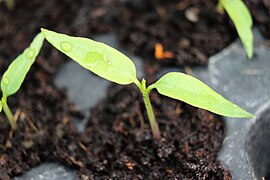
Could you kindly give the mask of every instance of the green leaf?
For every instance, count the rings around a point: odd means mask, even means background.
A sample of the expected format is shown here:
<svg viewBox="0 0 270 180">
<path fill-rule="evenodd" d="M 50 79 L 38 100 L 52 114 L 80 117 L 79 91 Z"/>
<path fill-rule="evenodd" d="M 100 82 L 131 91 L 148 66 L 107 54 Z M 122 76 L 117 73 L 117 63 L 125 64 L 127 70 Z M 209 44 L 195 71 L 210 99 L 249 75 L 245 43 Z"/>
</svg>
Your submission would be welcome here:
<svg viewBox="0 0 270 180">
<path fill-rule="evenodd" d="M 126 56 L 117 50 L 103 43 L 97 42 L 90 39 L 79 37 L 74 37 L 44 29 L 40 29 L 48 42 L 49 41 L 53 46 L 66 55 L 78 63 L 85 68 L 91 71 L 101 77 L 116 83 L 121 84 L 129 84 L 134 82 L 137 80 L 136 75 L 136 71 L 135 66 L 131 60 Z"/>
<path fill-rule="evenodd" d="M 252 18 L 250 13 L 248 9 L 244 3 L 243 4 L 242 0 L 220 0 L 224 8 L 232 20 L 236 28 L 240 38 L 244 46 L 246 51 L 249 58 L 249 59 L 252 58 L 253 54 L 253 43 L 252 24 Z"/>
<path fill-rule="evenodd" d="M 13 10 L 13 9 L 15 6 L 15 0 L 5 0 L 6 4 L 6 6 L 7 6 L 9 10 Z M 1 1 L 0 0 L 0 2 L 1 2 Z"/>
<path fill-rule="evenodd" d="M 220 115 L 232 117 L 245 118 L 249 118 L 254 117 L 253 115 L 227 100 L 223 97 L 217 93 L 205 84 L 199 80 L 191 76 L 182 73 L 172 72 L 167 74 L 162 77 L 155 83 L 148 88 L 156 88 L 160 94 L 173 98 L 180 100 L 197 107 L 205 109 Z"/>
<path fill-rule="evenodd" d="M 3 93 L 3 97 L 7 97 L 17 92 L 21 85 L 24 79 L 32 64 L 34 63 L 35 59 L 39 52 L 42 46 L 44 39 L 44 37 L 40 32 L 34 39 L 28 48 L 24 50 L 24 52 L 17 57 L 10 65 L 7 70 L 4 74 L 1 81 L 1 88 Z"/>
<path fill-rule="evenodd" d="M 0 101 L 0 113 L 2 110 L 3 104 L 2 106 L 2 101 Z"/>
</svg>

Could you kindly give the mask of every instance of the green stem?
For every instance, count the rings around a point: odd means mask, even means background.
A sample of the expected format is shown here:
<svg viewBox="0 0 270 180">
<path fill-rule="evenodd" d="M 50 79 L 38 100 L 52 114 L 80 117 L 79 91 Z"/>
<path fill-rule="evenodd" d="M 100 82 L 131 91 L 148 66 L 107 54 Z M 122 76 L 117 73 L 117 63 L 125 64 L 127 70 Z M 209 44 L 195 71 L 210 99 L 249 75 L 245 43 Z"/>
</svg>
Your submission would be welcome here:
<svg viewBox="0 0 270 180">
<path fill-rule="evenodd" d="M 141 90 L 143 97 L 144 102 L 147 112 L 148 117 L 150 122 L 151 130 L 152 128 L 153 138 L 156 140 L 160 139 L 161 136 L 160 135 L 159 127 L 157 123 L 156 124 L 155 116 L 153 112 L 153 109 L 149 98 L 149 94 L 150 90 L 146 89 L 146 82 L 143 78 L 142 82 L 140 90 Z"/>
<path fill-rule="evenodd" d="M 13 130 L 16 130 L 17 129 L 17 125 L 15 121 L 14 120 L 12 112 L 11 112 L 9 107 L 8 107 L 6 98 L 2 98 L 2 101 L 3 109 L 6 115 Z"/>
<path fill-rule="evenodd" d="M 216 8 L 218 12 L 222 14 L 223 12 L 223 2 L 222 1 L 224 0 L 219 0 L 217 5 Z"/>
</svg>

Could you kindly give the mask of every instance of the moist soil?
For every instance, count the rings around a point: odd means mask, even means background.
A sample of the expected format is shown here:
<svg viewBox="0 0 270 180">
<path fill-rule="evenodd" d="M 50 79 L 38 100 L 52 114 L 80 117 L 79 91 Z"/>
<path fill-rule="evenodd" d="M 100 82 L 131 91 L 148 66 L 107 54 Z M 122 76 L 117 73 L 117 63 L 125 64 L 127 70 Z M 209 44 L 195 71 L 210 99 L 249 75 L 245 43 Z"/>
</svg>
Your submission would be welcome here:
<svg viewBox="0 0 270 180">
<path fill-rule="evenodd" d="M 67 100 L 65 93 L 55 88 L 53 80 L 58 68 L 66 58 L 46 43 L 18 93 L 10 97 L 8 102 L 19 126 L 19 131 L 12 132 L 5 116 L 1 112 L 0 119 L 0 179 L 7 179 L 24 173 L 31 168 L 46 161 L 56 161 L 77 170 L 80 178 L 101 179 L 111 178 L 144 179 L 178 178 L 183 179 L 230 179 L 230 173 L 223 168 L 215 158 L 223 140 L 224 131 L 221 119 L 208 112 L 194 108 L 180 102 L 161 97 L 155 91 L 151 94 L 154 107 L 163 137 L 160 141 L 153 141 L 143 105 L 138 90 L 134 90 L 133 86 L 126 87 L 112 86 L 108 92 L 108 96 L 90 111 L 92 115 L 86 129 L 83 133 L 78 133 L 72 121 L 83 117 L 75 106 Z M 16 8 L 11 11 L 7 10 L 4 4 L 0 3 L 0 70 L 2 75 L 14 58 L 27 47 L 35 35 L 39 32 L 39 28 L 43 27 L 76 36 L 85 36 L 90 37 L 98 33 L 116 32 L 120 42 L 125 43 L 125 47 L 131 51 L 142 56 L 149 62 L 161 65 L 186 65 L 205 64 L 207 57 L 219 51 L 233 41 L 236 36 L 235 30 L 230 26 L 224 28 L 223 24 L 231 24 L 226 16 L 217 14 L 213 9 L 214 3 L 199 3 L 195 6 L 195 1 L 189 1 L 178 2 L 171 0 L 165 4 L 160 1 L 138 1 L 132 0 L 130 4 L 119 0 L 89 1 L 85 0 L 71 1 L 16 0 Z M 256 10 L 254 16 L 259 23 L 260 29 L 267 35 L 269 11 L 267 1 L 250 1 L 249 6 Z M 161 43 L 166 51 L 172 52 L 176 58 L 158 61 L 153 57 L 155 43 Z M 191 14 L 199 10 L 200 18 L 198 22 L 192 23 L 186 18 L 182 18 L 186 10 L 194 6 Z M 147 65 L 146 71 L 151 72 L 153 68 Z M 204 10 L 210 8 L 214 16 Z M 132 11 L 132 7 L 137 8 L 138 12 Z M 184 26 L 188 30 L 179 31 Z M 194 29 L 192 35 L 187 34 Z M 212 38 L 211 33 L 218 39 Z M 224 33 L 221 40 L 220 33 Z M 156 8 L 161 9 L 155 13 Z"/>
<path fill-rule="evenodd" d="M 209 57 L 222 50 L 236 39 L 237 35 L 226 14 L 219 14 L 216 10 L 217 1 L 185 0 L 182 1 L 176 0 L 165 1 L 161 0 L 150 0 L 146 1 L 134 0 L 123 2 L 118 5 L 119 9 L 115 16 L 115 20 L 121 28 L 118 29 L 118 37 L 123 46 L 136 54 L 141 56 L 152 65 L 153 63 L 157 62 L 163 65 L 179 65 L 183 66 L 200 65 L 205 65 Z M 155 56 L 155 45 L 158 43 L 162 44 L 165 52 L 166 51 L 173 53 L 173 57 L 158 59 Z"/>
<path fill-rule="evenodd" d="M 21 175 L 31 168 L 46 161 L 58 161 L 56 150 L 60 147 L 59 141 L 71 141 L 77 133 L 72 120 L 82 119 L 82 115 L 77 111 L 75 106 L 68 102 L 65 93 L 56 89 L 53 83 L 54 75 L 65 58 L 58 52 L 45 43 L 41 53 L 31 69 L 18 93 L 8 98 L 9 105 L 17 120 L 19 127 L 18 131 L 14 132 L 10 131 L 10 127 L 4 113 L 0 113 L 0 178 L 5 180 L 15 176 Z M 106 24 L 106 16 L 101 15 L 105 12 L 101 2 L 85 1 L 76 1 L 68 0 L 64 2 L 59 0 L 52 1 L 34 0 L 30 1 L 26 0 L 16 0 L 16 6 L 14 10 L 10 11 L 5 7 L 4 2 L 0 4 L 0 65 L 1 76 L 3 74 L 12 60 L 28 46 L 36 34 L 40 31 L 40 27 L 44 27 L 58 31 L 82 36 L 91 35 L 95 33 L 105 33 L 111 30 L 110 26 Z"/>
<path fill-rule="evenodd" d="M 11 177 L 22 174 L 27 170 L 45 161 L 52 161 L 57 159 L 54 152 L 59 145 L 59 141 L 65 140 L 68 136 L 68 139 L 76 133 L 76 130 L 71 122 L 72 119 L 76 119 L 82 117 L 73 105 L 68 102 L 64 94 L 58 91 L 52 84 L 49 76 L 40 68 L 33 67 L 27 78 L 20 91 L 15 95 L 9 98 L 9 104 L 19 127 L 17 131 L 13 133 L 3 112 L 1 113 L 0 120 L 0 179 L 9 179 L 9 175 Z"/>
<path fill-rule="evenodd" d="M 66 149 L 58 149 L 57 154 L 64 162 L 70 156 L 77 160 L 68 162 L 74 166 L 78 165 L 80 177 L 88 179 L 108 179 L 112 178 L 117 179 L 231 179 L 230 173 L 222 167 L 216 158 L 222 142 L 224 134 L 224 128 L 221 118 L 206 111 L 198 109 L 186 104 L 160 95 L 156 91 L 152 92 L 150 97 L 160 128 L 162 138 L 158 141 L 153 141 L 146 113 L 140 92 L 136 86 L 130 85 L 125 87 L 117 85 L 113 85 L 108 90 L 106 98 L 96 105 L 91 111 L 91 115 L 85 131 L 76 138 L 76 141 L 66 142 L 61 147 Z"/>
<path fill-rule="evenodd" d="M 144 58 L 150 67 L 156 67 L 155 72 L 162 66 L 166 65 L 171 66 L 186 66 L 203 65 L 207 64 L 209 57 L 219 52 L 238 38 L 237 33 L 233 24 L 226 13 L 221 14 L 217 12 L 216 7 L 218 1 L 184 0 L 171 0 L 167 1 L 159 0 L 149 0 L 145 1 L 135 0 L 121 1 L 117 4 L 117 10 L 114 16 L 114 20 L 120 28 L 116 28 L 118 39 L 125 48 Z M 268 0 L 244 0 L 253 16 L 254 25 L 258 26 L 264 36 L 269 39 L 270 37 L 270 4 Z M 158 43 L 162 45 L 165 51 L 170 52 L 174 55 L 169 58 L 162 58 L 160 59 L 155 56 L 155 48 Z"/>
</svg>

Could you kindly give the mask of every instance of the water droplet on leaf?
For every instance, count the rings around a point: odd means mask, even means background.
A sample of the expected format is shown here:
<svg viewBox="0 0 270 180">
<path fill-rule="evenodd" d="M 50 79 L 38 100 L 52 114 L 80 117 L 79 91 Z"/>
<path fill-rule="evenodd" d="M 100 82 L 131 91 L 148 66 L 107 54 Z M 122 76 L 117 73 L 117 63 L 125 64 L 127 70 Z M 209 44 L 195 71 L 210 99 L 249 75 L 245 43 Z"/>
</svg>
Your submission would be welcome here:
<svg viewBox="0 0 270 180">
<path fill-rule="evenodd" d="M 62 50 L 66 52 L 70 52 L 72 49 L 72 45 L 70 43 L 66 42 L 62 42 L 60 45 Z"/>
<path fill-rule="evenodd" d="M 112 62 L 109 59 L 109 58 L 102 54 L 94 52 L 90 52 L 88 53 L 87 54 L 85 60 L 86 65 L 90 68 L 93 68 L 99 70 L 106 70 Z"/>
<path fill-rule="evenodd" d="M 103 56 L 104 61 L 109 64 L 111 64 L 111 61 L 105 56 Z"/>
<path fill-rule="evenodd" d="M 27 49 L 26 53 L 26 57 L 30 59 L 32 59 L 33 58 L 35 54 L 35 50 L 30 48 L 28 49 Z"/>
</svg>

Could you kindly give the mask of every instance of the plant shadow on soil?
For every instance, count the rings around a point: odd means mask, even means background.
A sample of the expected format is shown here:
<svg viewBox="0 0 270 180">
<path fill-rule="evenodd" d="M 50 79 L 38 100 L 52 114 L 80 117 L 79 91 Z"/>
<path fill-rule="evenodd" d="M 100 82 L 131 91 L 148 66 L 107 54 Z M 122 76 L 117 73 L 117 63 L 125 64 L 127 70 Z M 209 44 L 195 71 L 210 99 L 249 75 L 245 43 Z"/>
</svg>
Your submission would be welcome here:
<svg viewBox="0 0 270 180">
<path fill-rule="evenodd" d="M 155 142 L 151 140 L 151 133 L 139 91 L 132 86 L 123 87 L 119 86 L 110 86 L 107 97 L 91 110 L 91 117 L 85 132 L 79 134 L 72 123 L 73 119 L 81 119 L 83 115 L 77 110 L 75 106 L 69 103 L 64 93 L 56 89 L 53 83 L 54 75 L 64 58 L 60 53 L 50 48 L 46 44 L 18 93 L 9 98 L 9 103 L 16 116 L 19 127 L 19 131 L 11 133 L 8 123 L 2 112 L 0 116 L 0 179 L 7 179 L 23 173 L 29 169 L 45 161 L 57 161 L 76 170 L 81 178 L 96 178 L 159 179 L 164 178 L 195 179 L 230 179 L 230 174 L 215 160 L 224 136 L 224 129 L 220 118 L 208 112 L 194 108 L 183 103 L 160 96 L 155 92 L 151 93 L 153 104 L 162 133 L 162 140 Z M 156 43 L 161 41 L 166 49 L 177 54 L 176 61 L 164 61 L 159 65 L 186 65 L 205 64 L 210 52 L 216 53 L 233 41 L 236 36 L 235 31 L 226 24 L 230 24 L 227 18 L 221 15 L 217 18 L 219 29 L 226 34 L 233 34 L 218 50 L 216 44 L 218 38 L 214 40 L 215 50 L 205 51 L 196 46 L 192 46 L 190 53 L 187 48 L 178 53 L 175 44 L 179 44 L 179 40 L 190 37 L 179 37 L 182 23 L 189 27 L 184 34 L 188 33 L 198 25 L 187 21 L 184 11 L 172 13 L 167 19 L 160 20 L 160 15 L 152 10 L 158 7 L 165 7 L 158 13 L 168 12 L 179 3 L 175 0 L 163 4 L 159 1 L 149 1 L 150 9 L 142 9 L 148 11 L 150 15 L 140 12 L 136 14 L 129 8 L 140 5 L 137 0 L 132 0 L 133 5 L 129 5 L 117 0 L 105 1 L 79 1 L 75 4 L 73 0 L 64 1 L 49 1 L 35 0 L 31 1 L 17 0 L 15 11 L 9 12 L 2 3 L 0 7 L 0 50 L 0 70 L 2 74 L 15 56 L 24 49 L 38 31 L 40 27 L 44 27 L 72 35 L 85 36 L 114 31 L 122 35 L 118 39 L 131 51 L 137 53 L 149 60 L 156 62 L 153 56 L 153 49 Z M 216 28 L 202 30 L 203 39 L 195 40 L 197 36 L 190 36 L 191 43 L 181 42 L 180 46 L 209 43 L 211 40 L 204 39 L 205 31 L 209 35 Z M 186 6 L 199 8 L 201 14 L 209 14 L 207 8 L 202 7 L 200 2 L 193 0 Z M 255 3 L 250 1 L 248 5 L 255 8 L 261 6 L 263 2 Z M 146 37 L 142 42 L 133 42 L 132 37 Z M 150 26 L 146 17 L 157 25 L 152 28 L 144 28 Z M 255 16 L 264 24 L 263 18 L 269 14 Z M 122 31 L 115 29 L 115 23 L 123 26 Z M 206 7 L 211 8 L 210 12 L 214 12 L 215 2 Z M 152 70 L 149 66 L 145 70 L 151 75 Z M 215 13 L 210 18 L 211 24 L 217 14 Z M 224 19 L 227 27 L 220 27 Z M 112 9 L 111 6 L 119 5 L 119 9 Z M 134 35 L 134 30 L 138 29 L 138 25 L 140 30 Z M 113 21 L 114 27 L 110 25 L 109 21 Z M 171 37 L 166 40 L 168 33 Z M 132 15 L 124 16 L 128 12 Z M 158 28 L 162 26 L 169 29 Z M 207 22 L 203 27 L 208 27 Z M 184 5 L 189 1 L 183 1 Z M 264 25 L 262 29 L 268 29 Z M 133 43 L 137 46 L 130 46 Z M 180 16 L 175 18 L 175 14 Z M 145 52 L 140 51 L 145 48 Z M 123 21 L 119 22 L 122 17 Z"/>
</svg>

